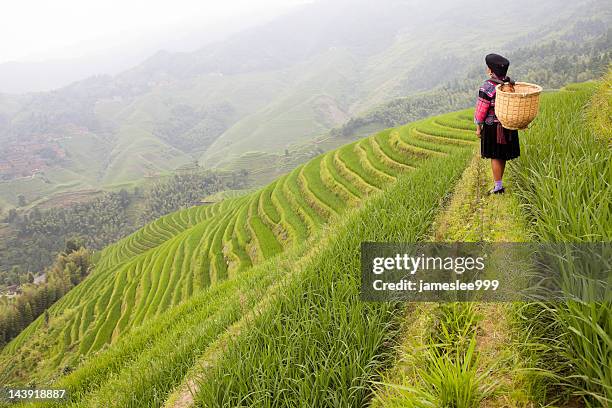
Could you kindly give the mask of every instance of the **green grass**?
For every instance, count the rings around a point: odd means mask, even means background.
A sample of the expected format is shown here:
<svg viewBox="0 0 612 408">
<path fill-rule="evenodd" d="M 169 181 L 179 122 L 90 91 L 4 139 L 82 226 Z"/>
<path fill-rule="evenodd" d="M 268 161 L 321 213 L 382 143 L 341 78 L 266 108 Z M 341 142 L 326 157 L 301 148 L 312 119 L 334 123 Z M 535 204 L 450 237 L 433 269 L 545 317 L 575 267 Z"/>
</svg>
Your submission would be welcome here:
<svg viewBox="0 0 612 408">
<path fill-rule="evenodd" d="M 316 158 L 260 190 L 238 197 L 228 197 L 217 203 L 192 208 L 162 217 L 99 253 L 92 273 L 49 310 L 50 322 L 45 326 L 40 317 L 0 353 L 1 375 L 5 382 L 23 383 L 29 381 L 47 384 L 65 371 L 75 370 L 74 376 L 96 375 L 91 386 L 75 386 L 75 397 L 87 406 L 115 394 L 130 381 L 134 381 L 134 395 L 149 406 L 157 406 L 170 391 L 182 381 L 182 377 L 198 357 L 226 327 L 242 318 L 244 310 L 236 311 L 240 302 L 247 302 L 246 311 L 253 305 L 245 299 L 227 305 L 224 311 L 202 311 L 200 327 L 180 325 L 188 339 L 171 330 L 172 313 L 195 298 L 204 299 L 207 293 L 215 293 L 228 277 L 233 281 L 268 261 L 282 257 L 296 246 L 313 239 L 320 231 L 330 243 L 323 259 L 316 258 L 312 262 L 330 262 L 330 271 L 321 276 L 321 282 L 311 275 L 310 282 L 326 295 L 340 271 L 330 249 L 375 237 L 374 224 L 383 221 L 385 237 L 410 240 L 423 236 L 453 178 L 465 165 L 472 146 L 449 146 L 448 155 L 433 155 L 417 159 L 387 143 L 393 130 L 387 130 L 361 143 L 365 147 L 358 152 L 354 143 Z M 366 360 L 374 359 L 386 334 L 381 332 L 379 337 L 359 340 L 367 343 L 368 353 L 351 357 L 352 370 L 360 370 Z M 363 330 L 381 324 L 389 317 L 374 306 L 374 320 L 355 327 L 345 315 L 342 330 Z M 355 279 L 352 272 L 338 282 L 337 302 L 348 296 L 354 302 L 352 289 L 347 285 Z M 124 355 L 125 363 L 110 362 L 98 370 L 95 361 L 107 353 Z M 350 386 L 339 398 L 347 401 L 366 392 L 360 385 L 355 392 Z M 336 231 L 337 223 L 349 223 L 355 232 L 345 236 Z M 350 370 L 344 374 L 363 386 L 366 377 Z M 127 394 L 115 398 L 127 407 L 136 403 Z M 317 298 L 309 297 L 304 304 L 312 304 L 312 313 L 328 313 L 316 309 Z M 312 266 L 298 268 L 295 275 L 310 276 Z M 354 270 L 355 259 L 349 258 L 345 272 Z M 324 228 L 333 214 L 335 225 Z M 363 317 L 364 310 L 346 310 Z M 269 271 L 272 276 L 284 275 L 283 271 Z M 147 359 L 159 362 L 159 367 L 146 363 Z M 416 196 L 407 193 L 418 189 L 424 190 Z M 289 260 L 295 265 L 301 257 L 295 256 Z M 347 341 L 354 340 L 347 333 L 341 334 Z M 350 206 L 341 194 L 351 196 Z M 134 336 L 139 345 L 128 345 Z M 388 210 L 378 213 L 377 204 Z M 389 190 L 396 183 L 401 191 Z M 208 322 L 208 312 L 217 316 Z M 118 351 L 127 346 L 128 355 Z M 330 346 L 331 354 L 341 350 Z M 329 385 L 338 380 L 328 377 Z M 417 166 L 405 166 L 407 160 Z M 355 255 L 354 248 L 347 255 Z M 331 307 L 330 312 L 340 312 Z"/>
<path fill-rule="evenodd" d="M 257 202 L 259 201 L 254 200 L 252 205 L 251 205 L 249 217 L 249 222 L 257 242 L 257 249 L 261 252 L 263 259 L 266 259 L 273 256 L 282 251 L 282 247 L 271 230 L 269 229 L 261 219 L 257 212 Z"/>
<path fill-rule="evenodd" d="M 180 372 L 184 373 L 190 366 L 186 361 L 192 362 L 199 352 L 226 328 L 242 316 L 266 292 L 267 288 L 279 278 L 282 268 L 271 268 L 281 260 L 266 263 L 243 274 L 235 279 L 229 280 L 197 295 L 153 319 L 147 325 L 137 328 L 111 348 L 98 354 L 77 369 L 54 384 L 58 387 L 67 387 L 71 402 L 78 402 L 87 397 L 87 403 L 80 402 L 85 405 L 92 404 L 95 400 L 104 401 L 110 394 L 119 403 L 115 406 L 128 406 L 133 397 L 155 392 L 158 398 L 161 394 L 159 388 L 151 388 L 150 380 L 155 378 L 165 380 L 164 384 L 167 388 L 181 379 Z M 173 363 L 151 364 L 151 359 L 162 359 L 170 355 L 174 358 Z M 118 393 L 129 388 L 133 389 L 135 394 L 123 393 L 118 399 Z M 302 249 L 297 248 L 294 254 L 301 254 Z"/>
<path fill-rule="evenodd" d="M 186 382 L 203 357 L 210 357 L 198 380 L 197 403 L 208 406 L 362 406 L 370 402 L 374 385 L 381 382 L 380 372 L 390 365 L 392 348 L 404 315 L 399 304 L 362 302 L 359 298 L 359 246 L 362 241 L 415 241 L 429 239 L 436 214 L 470 159 L 475 141 L 466 112 L 458 112 L 390 130 L 322 155 L 256 192 L 166 216 L 103 251 L 92 275 L 51 309 L 53 319 L 46 328 L 39 319 L 8 346 L 0 357 L 4 378 L 31 379 L 69 389 L 73 406 L 160 406 Z M 513 184 L 538 239 L 546 241 L 610 241 L 611 156 L 604 143 L 584 126 L 581 110 L 594 90 L 587 85 L 543 97 L 542 113 L 528 134 L 522 134 L 523 157 L 511 167 Z M 551 402 L 550 393 L 565 386 L 593 407 L 609 403 L 611 386 L 610 304 L 569 302 L 562 304 L 530 304 L 523 307 L 524 331 L 531 334 L 525 351 L 540 355 L 530 361 L 548 377 L 530 391 L 545 393 L 544 403 Z M 500 378 L 492 361 L 483 358 L 478 330 L 483 311 L 468 303 L 434 307 L 421 353 L 413 357 L 409 383 L 386 384 L 394 398 L 375 401 L 385 406 L 473 407 L 494 396 Z M 491 213 L 515 208 L 490 199 L 485 210 Z M 448 233 L 457 236 L 467 233 L 458 222 L 443 226 Z M 468 223 L 473 222 L 473 207 L 454 209 Z M 62 366 L 75 370 L 53 382 Z M 226 264 L 226 255 L 237 261 L 234 268 Z M 520 228 L 511 235 L 518 237 L 525 232 Z"/>
<path fill-rule="evenodd" d="M 390 142 L 390 138 L 376 137 L 375 140 L 376 143 L 382 152 L 389 157 L 394 161 L 411 167 L 416 167 L 420 164 L 418 163 L 425 157 L 407 153 L 406 151 L 401 152 L 398 148 L 398 143 L 399 139 L 395 138 Z M 402 131 L 403 129 L 398 130 Z"/>
<path fill-rule="evenodd" d="M 511 304 L 446 303 L 407 304 L 402 314 L 404 318 L 400 336 L 394 347 L 394 366 L 383 373 L 381 379 L 377 382 L 372 403 L 372 408 L 429 407 L 513 406 L 515 396 L 521 389 L 515 374 L 521 361 L 515 358 L 518 353 L 511 337 L 505 334 Z M 446 242 L 501 241 L 513 241 L 525 234 L 525 228 L 517 214 L 512 195 L 489 197 L 484 196 L 489 180 L 487 163 L 475 155 L 458 182 L 448 205 L 435 221 L 429 240 Z"/>
<path fill-rule="evenodd" d="M 522 134 L 522 147 L 524 154 L 512 170 L 516 174 L 518 192 L 524 209 L 530 217 L 533 229 L 539 240 L 547 242 L 609 242 L 612 238 L 612 152 L 607 141 L 601 139 L 590 122 L 584 122 L 585 108 L 594 90 L 594 84 L 583 84 L 552 95 L 544 95 L 540 115 L 531 129 Z M 568 301 L 563 303 L 530 305 L 525 310 L 525 324 L 530 330 L 540 334 L 541 347 L 548 351 L 539 358 L 556 376 L 553 382 L 559 384 L 566 391 L 582 397 L 587 406 L 609 406 L 612 402 L 612 321 L 612 307 L 610 302 L 589 303 L 580 301 Z M 562 285 L 573 287 L 583 283 L 575 276 L 564 275 Z M 609 98 L 611 96 L 599 93 L 599 97 Z"/>
<path fill-rule="evenodd" d="M 200 384 L 199 402 L 207 406 L 356 406 L 363 404 L 369 392 L 369 384 L 384 361 L 381 355 L 394 332 L 393 327 L 397 324 L 396 305 L 387 303 L 379 304 L 366 303 L 359 300 L 359 246 L 362 241 L 416 241 L 426 236 L 442 196 L 447 193 L 462 170 L 471 152 L 467 151 L 445 160 L 432 160 L 419 169 L 400 178 L 394 188 L 372 198 L 360 209 L 352 212 L 322 246 L 321 253 L 287 284 L 279 297 L 273 300 L 269 308 L 256 318 L 252 328 L 237 339 Z M 431 178 L 432 169 L 437 169 L 437 177 Z"/>
<path fill-rule="evenodd" d="M 312 195 L 311 199 L 324 207 L 327 212 L 336 214 L 341 212 L 346 209 L 346 203 L 338 196 L 334 190 L 329 188 L 322 182 L 320 174 L 320 169 L 323 156 L 319 156 L 308 163 L 304 166 L 302 174 L 305 181 L 303 184 L 309 191 Z"/>
<path fill-rule="evenodd" d="M 366 168 L 359 158 L 354 152 L 355 145 L 354 143 L 341 148 L 338 152 L 339 157 L 345 165 L 347 169 L 353 176 L 362 180 L 371 188 L 378 191 L 380 188 L 387 180 L 383 177 Z"/>
<path fill-rule="evenodd" d="M 286 175 L 278 180 L 272 193 L 271 198 L 279 208 L 281 225 L 289 232 L 289 239 L 293 242 L 298 242 L 304 239 L 308 236 L 308 230 L 306 225 L 295 211 L 292 210 L 291 205 L 287 198 L 283 192 L 283 187 L 286 181 L 287 177 Z"/>
<path fill-rule="evenodd" d="M 259 211 L 264 217 L 268 219 L 271 224 L 280 224 L 280 215 L 271 198 L 272 193 L 276 187 L 278 181 L 272 183 L 265 188 L 260 198 L 259 206 Z"/>
<path fill-rule="evenodd" d="M 341 178 L 345 180 L 357 190 L 361 196 L 366 197 L 372 193 L 378 191 L 375 187 L 367 183 L 363 178 L 356 174 L 352 171 L 350 169 L 342 158 L 339 150 L 334 152 L 333 153 L 333 160 L 330 161 L 333 163 L 333 168 L 337 169 L 337 172 Z"/>
<path fill-rule="evenodd" d="M 437 322 L 430 332 L 421 348 L 413 351 L 414 355 L 411 361 L 413 371 L 411 376 L 402 378 L 406 384 L 392 384 L 382 383 L 387 389 L 387 398 L 376 400 L 376 406 L 387 407 L 445 407 L 468 408 L 479 406 L 482 400 L 492 394 L 494 386 L 489 379 L 492 370 L 483 370 L 479 365 L 479 356 L 476 350 L 476 325 L 479 318 L 472 303 L 451 303 L 437 306 L 433 312 L 433 322 Z"/>
<path fill-rule="evenodd" d="M 395 178 L 399 171 L 397 168 L 389 164 L 390 160 L 379 157 L 373 147 L 371 139 L 365 139 L 357 144 L 358 153 L 360 151 L 363 153 L 359 153 L 365 161 L 369 162 L 371 166 L 379 172 L 391 177 L 391 178 Z"/>
<path fill-rule="evenodd" d="M 441 115 L 437 117 L 433 121 L 433 123 L 449 128 L 460 129 L 472 132 L 475 131 L 475 125 L 472 123 L 459 121 L 460 116 L 456 114 L 452 116 L 448 115 L 447 116 Z"/>
<path fill-rule="evenodd" d="M 358 193 L 355 193 L 346 186 L 351 185 L 339 175 L 337 170 L 333 165 L 333 154 L 327 154 L 323 156 L 320 165 L 320 178 L 326 189 L 333 192 L 335 196 L 342 201 L 345 206 L 350 207 L 356 205 L 360 200 Z"/>
<path fill-rule="evenodd" d="M 533 303 L 509 305 L 479 305 L 477 312 L 459 313 L 435 307 L 414 318 L 406 318 L 405 339 L 400 345 L 397 366 L 383 376 L 372 407 L 388 407 L 557 406 L 607 407 L 611 404 L 612 353 L 610 301 L 604 302 L 571 301 L 560 303 Z M 609 141 L 602 137 L 601 126 L 593 128 L 584 119 L 585 112 L 593 116 L 592 105 L 605 106 L 610 102 L 595 100 L 586 108 L 593 90 L 592 84 L 574 85 L 567 91 L 544 95 L 540 115 L 530 130 L 521 134 L 523 154 L 519 160 L 512 162 L 508 188 L 517 194 L 504 197 L 484 197 L 485 186 L 469 181 L 481 179 L 482 166 L 470 166 L 455 194 L 464 200 L 453 201 L 436 229 L 433 239 L 465 241 L 500 241 L 520 242 L 533 239 L 556 242 L 610 241 L 611 162 Z M 576 288 L 590 289 L 580 276 L 578 268 L 569 268 L 562 275 L 562 286 L 576 294 Z M 442 116 L 417 127 L 441 138 L 440 126 L 451 125 Z M 602 90 L 595 98 L 610 98 Z M 402 132 L 407 142 L 414 133 Z M 424 139 L 431 143 L 437 139 L 429 136 Z M 488 185 L 489 169 L 484 170 Z M 526 216 L 530 225 L 521 222 Z"/>
<path fill-rule="evenodd" d="M 348 193 L 358 200 L 363 198 L 363 193 L 353 184 L 349 180 L 342 176 L 341 172 L 334 164 L 334 157 L 336 152 L 334 151 L 325 155 L 324 160 L 325 166 L 334 180 L 334 182 L 342 186 L 342 188 L 346 189 Z"/>
<path fill-rule="evenodd" d="M 423 125 L 417 126 L 415 128 L 416 131 L 422 133 L 435 136 L 442 138 L 447 138 L 451 140 L 468 141 L 473 141 L 474 135 L 464 131 L 457 131 L 450 128 L 445 127 L 437 125 L 431 120 L 423 123 Z"/>
<path fill-rule="evenodd" d="M 589 106 L 587 114 L 587 119 L 593 127 L 592 131 L 603 141 L 608 143 L 612 143 L 612 130 L 610 127 L 610 115 L 609 113 L 612 109 L 612 99 L 609 95 L 612 90 L 612 70 L 609 70 L 606 76 L 603 78 L 602 83 L 593 97 Z"/>
</svg>

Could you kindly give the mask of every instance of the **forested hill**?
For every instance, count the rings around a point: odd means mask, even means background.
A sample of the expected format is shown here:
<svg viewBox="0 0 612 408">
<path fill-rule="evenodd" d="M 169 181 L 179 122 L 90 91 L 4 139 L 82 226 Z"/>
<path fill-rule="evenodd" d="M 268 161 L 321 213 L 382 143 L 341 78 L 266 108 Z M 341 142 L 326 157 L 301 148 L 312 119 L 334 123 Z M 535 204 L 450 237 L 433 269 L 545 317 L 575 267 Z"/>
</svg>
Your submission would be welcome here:
<svg viewBox="0 0 612 408">
<path fill-rule="evenodd" d="M 474 40 L 480 37 L 498 45 L 503 53 L 558 41 L 557 53 L 570 66 L 558 65 L 547 56 L 541 64 L 543 50 L 533 52 L 521 69 L 531 76 L 557 83 L 554 73 L 570 71 L 587 63 L 598 42 L 607 35 L 610 17 L 604 0 L 582 0 L 557 7 L 557 0 L 511 2 L 503 12 L 508 23 L 491 28 L 478 0 L 457 3 L 449 0 L 439 2 L 386 0 L 382 2 L 342 1 L 307 4 L 294 13 L 191 53 L 158 53 L 140 65 L 114 77 L 94 77 L 52 92 L 15 96 L 0 95 L 0 206 L 16 206 L 16 194 L 23 194 L 28 202 L 56 192 L 108 187 L 164 173 L 198 158 L 204 167 L 222 166 L 237 169 L 256 165 L 248 159 L 254 150 L 264 154 L 294 154 L 297 147 L 392 99 L 431 91 L 442 83 L 454 84 L 465 79 L 466 73 L 482 62 L 482 55 L 492 50 Z M 442 42 L 444 51 L 434 55 L 429 51 Z M 467 100 L 463 94 L 455 98 L 456 108 Z M 531 62 L 539 69 L 528 73 Z M 587 44 L 583 50 L 575 44 Z"/>
</svg>

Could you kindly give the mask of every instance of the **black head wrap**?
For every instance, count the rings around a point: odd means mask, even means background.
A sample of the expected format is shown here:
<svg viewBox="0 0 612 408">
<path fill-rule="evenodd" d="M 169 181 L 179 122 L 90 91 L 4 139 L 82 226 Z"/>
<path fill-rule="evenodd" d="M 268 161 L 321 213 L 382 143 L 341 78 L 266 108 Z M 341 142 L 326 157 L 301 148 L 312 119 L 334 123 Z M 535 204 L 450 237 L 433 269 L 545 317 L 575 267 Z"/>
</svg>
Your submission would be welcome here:
<svg viewBox="0 0 612 408">
<path fill-rule="evenodd" d="M 485 60 L 488 67 L 492 70 L 495 75 L 501 79 L 505 77 L 507 73 L 508 69 L 510 63 L 508 59 L 500 55 L 494 53 L 486 55 Z"/>
</svg>

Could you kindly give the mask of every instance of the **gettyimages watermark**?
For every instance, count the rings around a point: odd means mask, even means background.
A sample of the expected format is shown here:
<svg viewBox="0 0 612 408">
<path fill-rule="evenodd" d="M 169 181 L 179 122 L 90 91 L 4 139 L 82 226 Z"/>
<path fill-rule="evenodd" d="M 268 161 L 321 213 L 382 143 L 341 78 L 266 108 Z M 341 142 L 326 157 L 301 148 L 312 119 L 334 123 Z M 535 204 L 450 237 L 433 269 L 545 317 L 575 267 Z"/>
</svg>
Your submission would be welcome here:
<svg viewBox="0 0 612 408">
<path fill-rule="evenodd" d="M 379 243 L 364 242 L 361 247 L 361 299 L 367 301 L 433 301 L 437 302 L 458 301 L 564 301 L 597 302 L 612 301 L 611 285 L 612 243 L 594 243 L 582 244 L 560 243 L 551 244 L 531 243 Z"/>
</svg>

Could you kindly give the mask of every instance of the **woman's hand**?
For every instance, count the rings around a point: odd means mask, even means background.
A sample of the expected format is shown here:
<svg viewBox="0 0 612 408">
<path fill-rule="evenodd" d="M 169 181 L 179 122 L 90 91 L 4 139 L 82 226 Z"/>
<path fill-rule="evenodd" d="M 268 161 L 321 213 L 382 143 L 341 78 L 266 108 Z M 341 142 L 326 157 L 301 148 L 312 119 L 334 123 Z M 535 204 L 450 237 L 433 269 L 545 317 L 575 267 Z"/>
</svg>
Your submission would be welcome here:
<svg viewBox="0 0 612 408">
<path fill-rule="evenodd" d="M 476 132 L 475 132 L 477 137 L 480 138 L 481 138 L 481 125 L 477 125 L 476 128 Z"/>
</svg>

